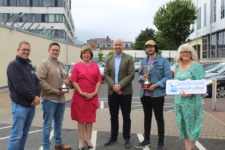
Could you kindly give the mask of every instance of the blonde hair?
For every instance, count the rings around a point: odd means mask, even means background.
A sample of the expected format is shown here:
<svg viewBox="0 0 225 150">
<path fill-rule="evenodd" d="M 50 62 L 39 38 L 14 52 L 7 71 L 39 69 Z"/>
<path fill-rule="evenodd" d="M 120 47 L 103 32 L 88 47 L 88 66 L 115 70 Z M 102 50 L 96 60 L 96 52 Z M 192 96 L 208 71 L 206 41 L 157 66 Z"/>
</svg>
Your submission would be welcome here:
<svg viewBox="0 0 225 150">
<path fill-rule="evenodd" d="M 196 51 L 193 47 L 188 44 L 184 44 L 182 45 L 178 48 L 177 53 L 174 59 L 175 59 L 176 62 L 180 64 L 181 62 L 182 64 L 182 59 L 180 55 L 181 50 L 182 51 L 186 51 L 191 52 L 191 58 L 190 56 L 191 60 L 198 61 L 198 59 Z"/>
<path fill-rule="evenodd" d="M 82 54 L 86 52 L 87 51 L 89 51 L 91 55 L 91 58 L 90 59 L 94 58 L 93 57 L 93 52 L 91 46 L 87 45 L 84 45 L 81 49 L 80 58 L 83 59 L 82 56 Z"/>
</svg>

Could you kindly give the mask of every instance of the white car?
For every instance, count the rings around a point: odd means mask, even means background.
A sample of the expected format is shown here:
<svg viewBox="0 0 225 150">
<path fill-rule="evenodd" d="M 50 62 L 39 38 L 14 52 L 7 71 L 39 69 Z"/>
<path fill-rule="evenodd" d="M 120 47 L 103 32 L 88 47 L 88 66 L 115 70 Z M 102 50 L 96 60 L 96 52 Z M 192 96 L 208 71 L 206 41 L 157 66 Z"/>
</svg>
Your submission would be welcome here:
<svg viewBox="0 0 225 150">
<path fill-rule="evenodd" d="M 135 62 L 134 65 L 136 73 L 137 72 L 141 66 L 141 62 Z"/>
<path fill-rule="evenodd" d="M 95 62 L 93 63 L 97 63 L 99 67 L 100 72 L 102 79 L 103 82 L 104 78 L 104 69 L 105 63 L 103 62 Z"/>
</svg>

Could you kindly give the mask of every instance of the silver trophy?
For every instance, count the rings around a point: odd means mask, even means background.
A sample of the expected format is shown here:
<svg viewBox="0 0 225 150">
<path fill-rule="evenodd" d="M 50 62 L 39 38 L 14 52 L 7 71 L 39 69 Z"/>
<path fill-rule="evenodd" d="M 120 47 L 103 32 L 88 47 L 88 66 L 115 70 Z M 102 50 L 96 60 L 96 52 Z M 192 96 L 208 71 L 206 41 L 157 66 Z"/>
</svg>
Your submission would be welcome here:
<svg viewBox="0 0 225 150">
<path fill-rule="evenodd" d="M 152 68 L 152 64 L 151 66 L 147 65 L 149 66 L 143 66 L 141 67 L 142 69 L 143 74 L 147 75 L 148 77 L 150 73 Z M 150 83 L 148 79 L 142 84 L 142 89 L 149 89 L 149 87 L 153 84 Z"/>
<path fill-rule="evenodd" d="M 62 79 L 62 84 L 60 88 L 58 89 L 63 93 L 69 93 L 69 89 L 67 85 L 66 87 L 65 80 L 67 79 L 68 75 L 69 68 L 67 72 L 65 69 L 61 69 L 63 70 L 60 70 L 60 75 Z"/>
</svg>

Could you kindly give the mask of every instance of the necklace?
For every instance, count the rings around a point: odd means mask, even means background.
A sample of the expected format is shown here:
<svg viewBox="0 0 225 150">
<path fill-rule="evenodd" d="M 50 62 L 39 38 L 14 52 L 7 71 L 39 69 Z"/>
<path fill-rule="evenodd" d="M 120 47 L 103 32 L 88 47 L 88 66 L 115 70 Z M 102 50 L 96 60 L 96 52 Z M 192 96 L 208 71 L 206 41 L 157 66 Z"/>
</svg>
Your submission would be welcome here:
<svg viewBox="0 0 225 150">
<path fill-rule="evenodd" d="M 84 63 L 84 61 L 80 61 L 86 66 L 89 66 L 91 63 L 91 59 L 89 64 Z"/>
</svg>

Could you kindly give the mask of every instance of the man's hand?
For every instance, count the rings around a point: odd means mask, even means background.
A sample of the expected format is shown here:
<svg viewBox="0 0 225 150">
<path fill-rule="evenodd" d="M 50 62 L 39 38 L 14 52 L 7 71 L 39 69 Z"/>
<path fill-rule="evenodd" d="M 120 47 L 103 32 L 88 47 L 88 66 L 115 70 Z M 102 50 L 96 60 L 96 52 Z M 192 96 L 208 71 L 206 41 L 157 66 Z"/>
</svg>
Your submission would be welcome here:
<svg viewBox="0 0 225 150">
<path fill-rule="evenodd" d="M 121 88 L 122 87 L 118 84 L 114 84 L 112 87 L 113 91 L 118 92 Z"/>
<path fill-rule="evenodd" d="M 147 75 L 143 75 L 141 79 L 143 81 L 147 81 L 148 80 L 148 76 Z"/>
<path fill-rule="evenodd" d="M 56 93 L 58 95 L 62 95 L 62 92 L 59 90 L 57 90 Z"/>
<path fill-rule="evenodd" d="M 40 104 L 40 98 L 36 96 L 34 100 L 31 104 L 31 106 L 34 106 Z"/>
<path fill-rule="evenodd" d="M 120 89 L 117 93 L 118 95 L 122 95 L 122 91 Z"/>
<path fill-rule="evenodd" d="M 157 86 L 158 85 L 154 84 L 150 86 L 148 90 L 150 91 L 154 91 L 154 90 Z"/>
</svg>

